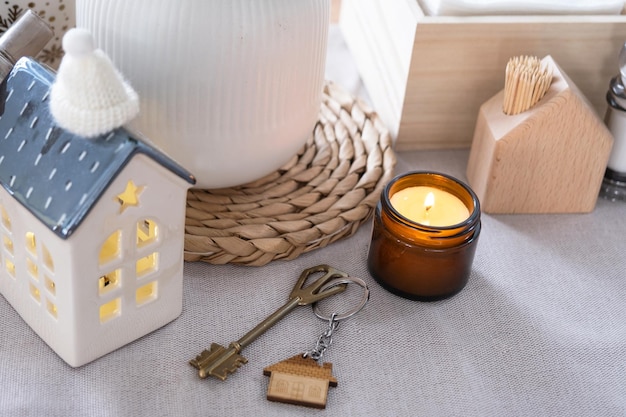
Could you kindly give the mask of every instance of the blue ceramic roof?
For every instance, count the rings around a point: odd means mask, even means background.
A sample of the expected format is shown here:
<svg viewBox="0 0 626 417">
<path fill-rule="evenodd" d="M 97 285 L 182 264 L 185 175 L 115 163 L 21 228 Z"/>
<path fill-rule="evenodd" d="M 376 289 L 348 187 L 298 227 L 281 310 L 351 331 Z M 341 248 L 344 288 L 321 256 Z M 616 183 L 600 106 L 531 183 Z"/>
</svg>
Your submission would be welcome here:
<svg viewBox="0 0 626 417">
<path fill-rule="evenodd" d="M 112 181 L 134 155 L 143 153 L 191 184 L 195 184 L 195 177 L 160 151 L 135 137 L 125 129 L 121 128 L 100 137 L 88 139 L 75 135 L 55 125 L 48 104 L 49 91 L 55 76 L 53 72 L 29 58 L 22 58 L 16 65 L 8 77 L 0 86 L 0 183 L 19 202 L 58 235 L 65 240 L 77 228 Z"/>
</svg>

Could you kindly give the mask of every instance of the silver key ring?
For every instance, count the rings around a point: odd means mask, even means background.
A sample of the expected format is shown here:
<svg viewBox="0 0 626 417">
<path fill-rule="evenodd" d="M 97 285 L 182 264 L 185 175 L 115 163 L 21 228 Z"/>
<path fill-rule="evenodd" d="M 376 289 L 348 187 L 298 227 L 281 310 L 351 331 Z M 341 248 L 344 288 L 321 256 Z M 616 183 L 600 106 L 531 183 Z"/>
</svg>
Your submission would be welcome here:
<svg viewBox="0 0 626 417">
<path fill-rule="evenodd" d="M 354 277 L 348 277 L 346 278 L 338 278 L 330 281 L 320 288 L 320 292 L 339 285 L 346 284 L 355 283 L 362 287 L 364 290 L 363 296 L 357 306 L 353 309 L 343 314 L 339 314 L 325 315 L 321 313 L 318 303 L 313 303 L 313 310 L 315 315 L 319 318 L 325 321 L 330 321 L 332 316 L 334 321 L 340 321 L 348 318 L 359 312 L 365 305 L 369 299 L 370 292 L 368 286 L 362 279 Z"/>
</svg>

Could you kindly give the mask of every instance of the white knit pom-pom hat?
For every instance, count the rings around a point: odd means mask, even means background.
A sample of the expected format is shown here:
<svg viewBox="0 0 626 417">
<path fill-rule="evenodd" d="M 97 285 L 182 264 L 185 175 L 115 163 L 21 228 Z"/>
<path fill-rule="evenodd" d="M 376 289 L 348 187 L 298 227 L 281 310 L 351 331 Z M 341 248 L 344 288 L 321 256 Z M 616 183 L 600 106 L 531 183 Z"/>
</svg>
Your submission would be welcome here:
<svg viewBox="0 0 626 417">
<path fill-rule="evenodd" d="M 117 70 L 107 55 L 101 49 L 95 49 L 92 35 L 88 30 L 75 28 L 67 32 L 62 40 L 65 53 L 50 92 L 50 111 L 57 124 L 68 131 L 84 137 L 95 137 L 109 132 L 125 124 L 134 118 L 139 113 L 139 100 L 137 94 Z"/>
</svg>

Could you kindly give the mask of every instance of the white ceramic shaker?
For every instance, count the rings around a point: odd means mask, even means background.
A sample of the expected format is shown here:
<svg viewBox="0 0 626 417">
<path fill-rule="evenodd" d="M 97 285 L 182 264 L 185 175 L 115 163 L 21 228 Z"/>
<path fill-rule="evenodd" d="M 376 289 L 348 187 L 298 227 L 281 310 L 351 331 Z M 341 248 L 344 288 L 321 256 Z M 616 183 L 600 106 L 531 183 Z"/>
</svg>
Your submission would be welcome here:
<svg viewBox="0 0 626 417">
<path fill-rule="evenodd" d="M 298 152 L 311 133 L 318 118 L 323 88 L 330 9 L 330 0 L 77 0 L 76 11 L 77 26 L 87 28 L 93 33 L 97 46 L 105 51 L 140 95 L 140 114 L 130 127 L 144 134 L 194 174 L 199 188 L 218 188 L 238 185 L 261 178 L 279 168 Z"/>
<path fill-rule="evenodd" d="M 601 196 L 612 201 L 626 201 L 626 84 L 626 44 L 624 44 L 619 55 L 619 74 L 610 80 L 609 90 L 606 95 L 608 106 L 605 118 L 605 123 L 613 135 L 614 139 L 613 148 L 608 162 L 600 192 Z"/>
</svg>

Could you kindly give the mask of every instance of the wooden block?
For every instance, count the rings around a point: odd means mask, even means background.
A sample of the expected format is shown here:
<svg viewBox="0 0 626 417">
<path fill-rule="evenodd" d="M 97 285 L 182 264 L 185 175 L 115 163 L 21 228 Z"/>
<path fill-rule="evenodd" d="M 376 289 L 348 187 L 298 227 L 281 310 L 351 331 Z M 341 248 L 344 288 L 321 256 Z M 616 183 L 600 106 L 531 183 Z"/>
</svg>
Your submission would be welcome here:
<svg viewBox="0 0 626 417">
<path fill-rule="evenodd" d="M 607 107 L 605 97 L 610 80 L 618 71 L 617 55 L 626 37 L 626 15 L 586 16 L 564 15 L 542 16 L 489 16 L 437 17 L 424 15 L 416 0 L 342 0 L 340 26 L 356 63 L 373 105 L 394 137 L 396 151 L 470 147 L 479 106 L 499 91 L 504 82 L 504 67 L 511 56 L 519 55 L 552 56 L 570 76 L 590 102 L 598 115 L 603 115 Z"/>
<path fill-rule="evenodd" d="M 566 213 L 589 212 L 594 209 L 614 138 L 579 89 L 551 57 L 547 56 L 541 62 L 551 68 L 554 75 L 552 85 L 539 103 L 528 111 L 515 115 L 505 115 L 502 110 L 503 90 L 480 106 L 467 168 L 468 182 L 479 198 L 482 210 L 487 213 Z"/>
</svg>

